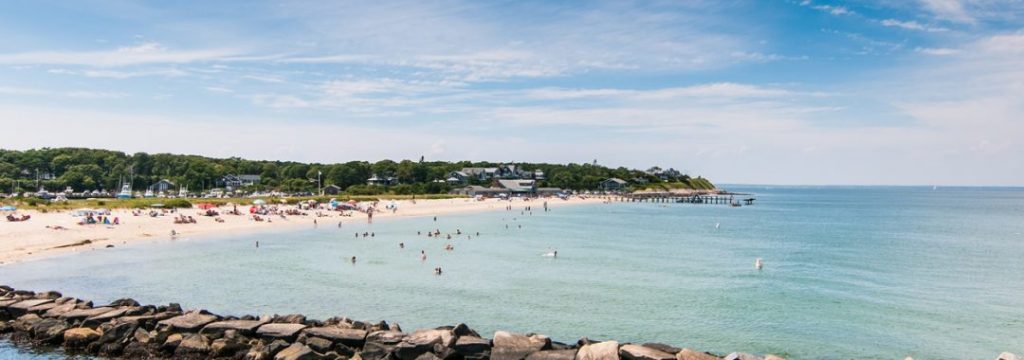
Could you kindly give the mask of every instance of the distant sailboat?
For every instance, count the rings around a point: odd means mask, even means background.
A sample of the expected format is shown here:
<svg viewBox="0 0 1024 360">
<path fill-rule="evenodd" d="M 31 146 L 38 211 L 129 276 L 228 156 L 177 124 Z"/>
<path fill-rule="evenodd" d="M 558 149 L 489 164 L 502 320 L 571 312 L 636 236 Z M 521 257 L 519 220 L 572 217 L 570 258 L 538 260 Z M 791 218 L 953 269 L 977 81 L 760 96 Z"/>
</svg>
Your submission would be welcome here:
<svg viewBox="0 0 1024 360">
<path fill-rule="evenodd" d="M 716 230 L 720 228 L 720 222 L 716 222 L 715 227 Z"/>
<path fill-rule="evenodd" d="M 755 262 L 755 268 L 758 270 L 762 270 L 763 266 L 763 262 L 762 258 L 757 258 Z"/>
</svg>

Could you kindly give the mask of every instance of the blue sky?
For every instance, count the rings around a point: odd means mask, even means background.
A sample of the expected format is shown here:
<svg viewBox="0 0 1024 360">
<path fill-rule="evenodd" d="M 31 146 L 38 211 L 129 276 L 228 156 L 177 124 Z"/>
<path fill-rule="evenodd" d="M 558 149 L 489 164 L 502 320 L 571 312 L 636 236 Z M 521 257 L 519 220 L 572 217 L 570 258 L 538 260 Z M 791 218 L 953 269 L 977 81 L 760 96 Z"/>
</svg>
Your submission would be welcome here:
<svg viewBox="0 0 1024 360">
<path fill-rule="evenodd" d="M 391 159 L 589 162 L 628 167 L 671 166 L 723 182 L 791 184 L 869 184 L 1024 185 L 1024 1 L 964 0 L 849 1 L 767 0 L 759 1 L 616 1 L 600 2 L 494 1 L 240 1 L 236 2 L 20 1 L 4 3 L 0 16 L 0 127 L 6 135 L 0 147 L 17 149 L 64 146 L 324 162 Z"/>
</svg>

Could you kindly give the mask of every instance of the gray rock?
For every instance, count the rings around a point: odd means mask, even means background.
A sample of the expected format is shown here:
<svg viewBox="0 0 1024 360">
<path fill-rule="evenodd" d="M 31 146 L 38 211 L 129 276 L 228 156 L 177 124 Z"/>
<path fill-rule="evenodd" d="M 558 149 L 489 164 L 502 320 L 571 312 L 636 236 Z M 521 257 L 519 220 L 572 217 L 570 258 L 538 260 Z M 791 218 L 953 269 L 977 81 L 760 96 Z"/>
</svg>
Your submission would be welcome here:
<svg viewBox="0 0 1024 360">
<path fill-rule="evenodd" d="M 470 328 L 464 323 L 459 323 L 451 330 L 455 335 L 459 337 L 465 336 L 482 337 L 478 333 Z"/>
<path fill-rule="evenodd" d="M 88 327 L 92 327 L 119 317 L 123 315 L 127 312 L 129 308 L 125 307 L 119 308 L 114 308 L 114 310 L 108 311 L 102 314 L 89 317 L 84 320 L 84 325 Z"/>
<path fill-rule="evenodd" d="M 6 310 L 11 316 L 15 317 L 23 315 L 27 313 L 29 309 L 35 306 L 54 302 L 53 299 L 33 299 L 31 300 L 26 300 L 15 303 L 8 306 Z"/>
<path fill-rule="evenodd" d="M 55 319 L 43 319 L 33 325 L 32 330 L 33 338 L 38 342 L 45 344 L 59 344 L 63 339 L 63 332 L 69 328 L 65 322 Z"/>
<path fill-rule="evenodd" d="M 716 356 L 707 353 L 701 352 L 686 348 L 680 350 L 676 355 L 676 360 L 720 360 L 720 358 Z"/>
<path fill-rule="evenodd" d="M 362 347 L 365 342 L 368 333 L 364 330 L 346 328 L 338 326 L 326 326 L 324 327 L 318 327 L 308 328 L 302 331 L 309 335 L 323 338 L 352 347 Z"/>
<path fill-rule="evenodd" d="M 670 354 L 666 352 L 644 346 L 632 344 L 625 344 L 619 349 L 619 353 L 622 358 L 628 360 L 674 360 L 675 358 L 674 354 Z"/>
<path fill-rule="evenodd" d="M 764 360 L 762 357 L 755 355 L 747 353 L 738 352 L 734 352 L 724 357 L 724 360 Z"/>
<path fill-rule="evenodd" d="M 73 301 L 69 301 L 59 305 L 57 305 L 47 310 L 42 316 L 50 318 L 60 317 L 62 315 L 68 312 L 76 309 L 77 302 Z"/>
<path fill-rule="evenodd" d="M 306 328 L 306 325 L 302 324 L 288 323 L 271 323 L 260 326 L 255 333 L 263 338 L 274 339 L 289 339 L 289 341 L 294 340 L 300 331 Z"/>
<path fill-rule="evenodd" d="M 619 360 L 618 342 L 614 341 L 603 341 L 605 342 L 587 344 L 580 348 L 576 356 L 576 360 Z"/>
<path fill-rule="evenodd" d="M 99 308 L 87 308 L 83 309 L 79 308 L 66 312 L 60 315 L 59 318 L 71 321 L 84 319 L 95 316 L 101 315 L 107 312 L 115 310 L 113 308 L 105 307 Z"/>
<path fill-rule="evenodd" d="M 324 338 L 318 337 L 312 336 L 314 337 L 308 337 L 305 342 L 306 345 L 315 351 L 321 353 L 325 353 L 331 351 L 333 346 L 334 345 L 332 341 Z"/>
<path fill-rule="evenodd" d="M 526 360 L 574 360 L 577 352 L 575 349 L 567 349 L 565 350 L 548 350 L 540 351 L 532 353 L 526 357 Z"/>
<path fill-rule="evenodd" d="M 235 357 L 235 355 L 246 351 L 249 349 L 249 344 L 241 342 L 237 339 L 233 338 L 219 338 L 221 339 L 214 340 L 211 345 L 211 356 L 216 357 Z"/>
<path fill-rule="evenodd" d="M 188 313 L 158 322 L 158 326 L 170 327 L 177 330 L 193 332 L 197 331 L 204 326 L 218 320 L 217 316 L 208 314 L 203 314 L 197 311 L 192 311 Z"/>
<path fill-rule="evenodd" d="M 661 351 L 674 355 L 680 352 L 683 349 L 662 343 L 645 343 L 641 345 L 648 348 L 655 349 Z"/>
<path fill-rule="evenodd" d="M 196 356 L 208 354 L 211 350 L 208 338 L 202 335 L 196 334 L 191 334 L 186 336 L 185 336 L 175 350 L 175 355 L 181 357 Z"/>
<path fill-rule="evenodd" d="M 496 360 L 521 360 L 531 353 L 550 348 L 550 339 L 545 336 L 539 335 L 529 336 L 502 331 L 498 331 L 494 333 L 493 343 L 493 347 L 491 351 L 491 357 Z"/>
<path fill-rule="evenodd" d="M 467 359 L 485 359 L 490 357 L 491 347 L 490 341 L 478 337 L 470 336 L 462 336 L 457 339 L 453 348 L 455 352 Z"/>
<path fill-rule="evenodd" d="M 227 330 L 234 330 L 239 333 L 248 336 L 255 334 L 256 329 L 267 323 L 266 321 L 256 320 L 229 320 L 225 321 L 220 321 L 211 323 L 205 326 L 199 333 L 206 335 L 221 334 Z"/>
<path fill-rule="evenodd" d="M 443 347 L 449 347 L 453 345 L 455 340 L 454 334 L 449 330 L 423 329 L 425 330 L 418 330 L 407 336 L 395 347 L 394 352 L 397 357 L 402 360 L 415 360 L 417 357 L 433 350 L 435 345 L 440 345 Z"/>
<path fill-rule="evenodd" d="M 415 360 L 440 360 L 442 359 L 433 353 L 429 352 L 422 354 L 414 359 Z"/>
<path fill-rule="evenodd" d="M 173 333 L 166 337 L 166 339 L 163 343 L 161 347 L 162 351 L 169 353 L 174 352 L 181 342 L 182 342 L 183 338 L 182 334 L 177 333 Z"/>
<path fill-rule="evenodd" d="M 149 332 L 142 328 L 136 328 L 132 336 L 133 342 L 140 343 L 144 344 L 149 343 L 152 338 Z"/>
<path fill-rule="evenodd" d="M 319 356 L 311 349 L 306 345 L 299 343 L 293 343 L 292 345 L 280 351 L 274 356 L 274 360 L 308 360 L 319 359 Z"/>
<path fill-rule="evenodd" d="M 388 357 L 405 336 L 404 333 L 389 331 L 376 331 L 368 334 L 364 345 L 361 352 L 357 355 L 364 360 L 379 360 Z"/>
<path fill-rule="evenodd" d="M 300 324 L 304 324 L 306 321 L 306 316 L 299 314 L 289 314 L 291 315 L 279 316 L 275 316 L 271 322 L 274 323 L 281 323 Z"/>
<path fill-rule="evenodd" d="M 42 314 L 51 309 L 62 304 L 56 301 L 50 302 L 34 306 L 28 309 L 27 308 L 27 312 L 39 314 Z"/>
</svg>

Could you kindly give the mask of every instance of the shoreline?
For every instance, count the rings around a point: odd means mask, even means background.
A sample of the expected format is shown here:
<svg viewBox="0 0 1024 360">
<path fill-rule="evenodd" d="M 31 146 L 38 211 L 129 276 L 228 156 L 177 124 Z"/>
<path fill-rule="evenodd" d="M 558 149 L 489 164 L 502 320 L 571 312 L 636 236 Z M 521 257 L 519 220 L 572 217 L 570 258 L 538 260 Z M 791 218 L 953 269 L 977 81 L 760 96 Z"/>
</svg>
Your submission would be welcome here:
<svg viewBox="0 0 1024 360">
<path fill-rule="evenodd" d="M 301 211 L 308 215 L 287 215 L 286 219 L 271 217 L 274 221 L 254 221 L 252 216 L 247 213 L 248 206 L 238 206 L 243 215 L 226 215 L 232 207 L 220 206 L 215 209 L 222 215 L 215 217 L 199 215 L 204 211 L 197 208 L 178 209 L 173 214 L 170 209 L 158 211 L 161 216 L 133 215 L 133 209 L 111 209 L 109 217 L 118 219 L 120 225 L 106 225 L 100 224 L 78 225 L 82 218 L 73 216 L 71 211 L 56 211 L 42 212 L 34 210 L 18 211 L 19 215 L 31 215 L 30 220 L 22 222 L 3 222 L 0 226 L 0 269 L 4 266 L 69 253 L 171 238 L 171 231 L 175 231 L 177 237 L 204 237 L 218 235 L 236 235 L 275 230 L 287 231 L 292 228 L 312 225 L 314 219 L 325 226 L 333 226 L 338 221 L 346 223 L 367 221 L 367 214 L 354 210 L 350 216 L 343 216 L 336 211 L 310 209 Z M 573 197 L 565 201 L 557 198 L 528 200 L 517 199 L 509 200 L 490 199 L 478 200 L 465 198 L 417 200 L 398 200 L 393 202 L 399 207 L 395 213 L 379 209 L 373 216 L 375 221 L 385 221 L 392 219 L 477 213 L 503 210 L 508 204 L 516 207 L 535 206 L 539 208 L 546 200 L 551 208 L 589 204 L 600 204 L 606 200 L 598 197 L 582 198 Z M 174 217 L 179 215 L 190 216 L 197 222 L 188 224 L 174 224 Z M 280 205 L 280 209 L 294 209 L 295 205 Z M 381 201 L 381 208 L 392 201 Z M 319 217 L 315 214 L 319 211 L 326 215 Z M 144 213 L 155 209 L 145 209 Z M 216 222 L 218 217 L 224 222 Z"/>
</svg>

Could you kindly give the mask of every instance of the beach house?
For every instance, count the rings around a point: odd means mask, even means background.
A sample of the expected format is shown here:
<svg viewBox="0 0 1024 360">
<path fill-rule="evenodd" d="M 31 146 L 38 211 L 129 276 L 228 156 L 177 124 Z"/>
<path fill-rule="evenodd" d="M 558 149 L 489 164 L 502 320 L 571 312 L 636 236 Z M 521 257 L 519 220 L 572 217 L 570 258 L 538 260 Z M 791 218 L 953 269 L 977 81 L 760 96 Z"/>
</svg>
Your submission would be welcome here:
<svg viewBox="0 0 1024 360">
<path fill-rule="evenodd" d="M 162 179 L 157 182 L 149 186 L 148 189 L 154 193 L 158 193 L 165 192 L 175 187 L 175 183 L 167 179 Z"/>
<path fill-rule="evenodd" d="M 367 179 L 367 185 L 389 186 L 398 184 L 398 179 L 392 176 L 380 177 L 374 174 L 371 178 Z"/>
<path fill-rule="evenodd" d="M 601 189 L 605 191 L 619 191 L 625 188 L 627 184 L 627 181 L 617 178 L 610 178 L 603 181 L 599 184 Z"/>
<path fill-rule="evenodd" d="M 323 190 L 324 194 L 332 195 L 336 195 L 340 193 L 342 191 L 341 187 L 333 184 L 324 187 Z"/>
<path fill-rule="evenodd" d="M 230 189 L 237 189 L 244 186 L 249 186 L 259 184 L 261 179 L 260 175 L 238 175 L 228 174 L 220 179 L 219 184 Z"/>
<path fill-rule="evenodd" d="M 453 171 L 448 174 L 448 178 L 444 181 L 451 185 L 464 185 L 468 183 L 470 178 L 469 174 L 463 171 Z"/>
</svg>

